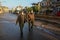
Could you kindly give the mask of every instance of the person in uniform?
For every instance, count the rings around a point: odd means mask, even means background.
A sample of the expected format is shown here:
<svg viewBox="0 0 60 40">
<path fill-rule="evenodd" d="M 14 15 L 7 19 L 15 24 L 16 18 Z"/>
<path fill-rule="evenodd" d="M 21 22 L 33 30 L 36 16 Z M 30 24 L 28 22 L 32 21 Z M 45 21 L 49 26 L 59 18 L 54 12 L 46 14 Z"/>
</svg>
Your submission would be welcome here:
<svg viewBox="0 0 60 40">
<path fill-rule="evenodd" d="M 28 23 L 29 27 L 29 32 L 31 28 L 32 29 L 33 29 L 34 23 L 34 19 L 35 21 L 33 10 L 27 14 Z"/>
<path fill-rule="evenodd" d="M 21 35 L 23 35 L 23 30 L 24 24 L 26 21 L 24 12 L 23 11 L 21 12 L 20 13 L 17 18 L 16 23 L 16 24 L 19 23 L 20 31 L 21 31 Z"/>
</svg>

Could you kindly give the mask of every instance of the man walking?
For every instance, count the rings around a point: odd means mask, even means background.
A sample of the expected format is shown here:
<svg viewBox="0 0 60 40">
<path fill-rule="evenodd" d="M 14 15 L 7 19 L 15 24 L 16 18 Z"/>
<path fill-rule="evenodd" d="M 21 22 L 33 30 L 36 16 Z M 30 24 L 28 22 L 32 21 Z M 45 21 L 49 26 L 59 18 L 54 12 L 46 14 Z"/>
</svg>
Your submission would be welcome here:
<svg viewBox="0 0 60 40">
<path fill-rule="evenodd" d="M 28 13 L 27 18 L 28 19 L 29 31 L 31 30 L 29 29 L 33 29 L 34 23 L 34 16 L 33 9 L 32 11 Z"/>
<path fill-rule="evenodd" d="M 21 31 L 21 35 L 23 35 L 23 29 L 25 21 L 25 15 L 23 11 L 21 12 L 20 13 L 16 21 L 16 24 L 19 23 L 20 31 Z"/>
</svg>

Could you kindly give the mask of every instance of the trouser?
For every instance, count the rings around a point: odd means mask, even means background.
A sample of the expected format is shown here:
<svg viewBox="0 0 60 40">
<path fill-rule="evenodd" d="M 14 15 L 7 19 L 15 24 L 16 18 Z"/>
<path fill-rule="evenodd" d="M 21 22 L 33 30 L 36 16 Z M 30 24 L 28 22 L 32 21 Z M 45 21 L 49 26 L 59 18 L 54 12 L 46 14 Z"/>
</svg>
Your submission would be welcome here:
<svg viewBox="0 0 60 40">
<path fill-rule="evenodd" d="M 31 28 L 32 29 L 33 29 L 34 23 L 34 21 L 30 21 L 28 22 L 29 28 L 29 32 Z"/>
<path fill-rule="evenodd" d="M 21 33 L 21 35 L 23 35 L 23 31 L 24 23 L 20 23 L 22 24 L 19 24 Z"/>
</svg>

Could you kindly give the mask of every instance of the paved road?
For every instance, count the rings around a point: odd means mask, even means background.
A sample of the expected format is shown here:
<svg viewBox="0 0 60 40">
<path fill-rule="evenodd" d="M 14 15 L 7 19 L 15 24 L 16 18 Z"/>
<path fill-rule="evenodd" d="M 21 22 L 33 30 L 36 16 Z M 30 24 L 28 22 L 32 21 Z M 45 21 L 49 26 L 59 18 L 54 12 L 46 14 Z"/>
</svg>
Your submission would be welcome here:
<svg viewBox="0 0 60 40">
<path fill-rule="evenodd" d="M 23 31 L 23 37 L 21 38 L 19 26 L 14 24 L 16 23 L 15 22 L 17 17 L 15 15 L 11 14 L 5 14 L 3 15 L 4 14 L 0 15 L 0 40 L 60 40 L 58 38 L 50 34 L 49 35 L 50 31 L 48 34 L 48 30 L 46 30 L 43 28 L 38 27 L 34 27 L 33 31 L 30 31 L 29 33 L 28 28 L 28 23 L 25 23 L 25 25 Z"/>
</svg>

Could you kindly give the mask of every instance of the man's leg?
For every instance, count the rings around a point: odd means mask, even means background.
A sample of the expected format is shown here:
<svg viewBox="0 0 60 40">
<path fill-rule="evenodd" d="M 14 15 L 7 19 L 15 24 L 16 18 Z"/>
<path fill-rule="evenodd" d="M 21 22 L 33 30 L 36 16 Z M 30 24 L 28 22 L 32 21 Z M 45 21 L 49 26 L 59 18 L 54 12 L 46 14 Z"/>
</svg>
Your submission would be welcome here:
<svg viewBox="0 0 60 40">
<path fill-rule="evenodd" d="M 30 30 L 30 22 L 28 22 L 29 28 L 29 32 Z"/>
<path fill-rule="evenodd" d="M 20 29 L 22 35 L 23 33 L 23 31 L 21 26 Z"/>
<path fill-rule="evenodd" d="M 31 22 L 32 26 L 31 24 L 31 29 L 33 29 L 34 23 L 34 21 Z"/>
<path fill-rule="evenodd" d="M 25 26 L 21 24 L 20 27 L 21 34 L 23 37 L 23 26 Z"/>
</svg>

